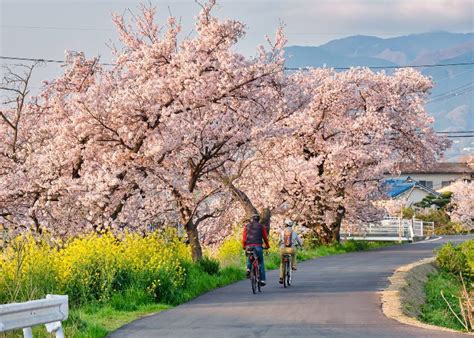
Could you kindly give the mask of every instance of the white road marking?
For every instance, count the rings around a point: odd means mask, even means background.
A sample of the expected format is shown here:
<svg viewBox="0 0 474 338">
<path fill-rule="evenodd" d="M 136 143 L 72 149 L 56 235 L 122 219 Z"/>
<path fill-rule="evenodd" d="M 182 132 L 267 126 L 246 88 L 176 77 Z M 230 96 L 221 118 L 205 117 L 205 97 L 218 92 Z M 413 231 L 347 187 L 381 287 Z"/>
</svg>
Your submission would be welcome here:
<svg viewBox="0 0 474 338">
<path fill-rule="evenodd" d="M 434 239 L 419 241 L 411 244 L 416 244 L 427 243 L 437 241 L 442 239 L 444 237 L 439 236 L 441 237 L 433 238 Z"/>
</svg>

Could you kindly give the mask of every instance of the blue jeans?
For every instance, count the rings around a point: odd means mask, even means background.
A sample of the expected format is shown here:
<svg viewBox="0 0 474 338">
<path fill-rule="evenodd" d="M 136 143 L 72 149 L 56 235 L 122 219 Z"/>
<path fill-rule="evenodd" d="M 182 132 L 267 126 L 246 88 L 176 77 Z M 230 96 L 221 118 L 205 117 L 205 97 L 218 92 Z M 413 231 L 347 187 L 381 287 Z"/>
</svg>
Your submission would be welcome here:
<svg viewBox="0 0 474 338">
<path fill-rule="evenodd" d="M 255 252 L 257 256 L 259 262 L 260 274 L 260 280 L 262 281 L 266 281 L 266 278 L 264 264 L 264 259 L 263 250 L 262 246 L 255 246 Z M 249 259 L 247 257 L 247 269 L 251 270 L 251 263 Z"/>
</svg>

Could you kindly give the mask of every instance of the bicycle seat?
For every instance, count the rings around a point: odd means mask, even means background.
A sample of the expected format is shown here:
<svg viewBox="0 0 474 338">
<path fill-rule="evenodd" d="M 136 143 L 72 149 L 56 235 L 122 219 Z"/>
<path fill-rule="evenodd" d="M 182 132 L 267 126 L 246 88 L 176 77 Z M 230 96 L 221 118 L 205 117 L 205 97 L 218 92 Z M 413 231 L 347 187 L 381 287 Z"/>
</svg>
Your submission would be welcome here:
<svg viewBox="0 0 474 338">
<path fill-rule="evenodd" d="M 254 254 L 255 252 L 255 248 L 253 247 L 247 247 L 246 250 L 245 250 L 247 254 Z"/>
</svg>

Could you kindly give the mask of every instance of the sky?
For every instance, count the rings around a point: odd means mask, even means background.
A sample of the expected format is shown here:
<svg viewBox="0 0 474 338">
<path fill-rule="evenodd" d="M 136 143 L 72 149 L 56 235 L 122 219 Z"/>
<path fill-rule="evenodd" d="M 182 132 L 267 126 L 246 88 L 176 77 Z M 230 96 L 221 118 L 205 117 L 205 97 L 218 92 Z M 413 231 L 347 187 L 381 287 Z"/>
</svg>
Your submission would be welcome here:
<svg viewBox="0 0 474 338">
<path fill-rule="evenodd" d="M 247 27 L 247 35 L 237 46 L 238 51 L 246 55 L 254 55 L 257 45 L 265 42 L 265 35 L 272 36 L 276 28 L 283 22 L 289 45 L 319 45 L 331 40 L 357 34 L 387 37 L 434 31 L 474 32 L 474 0 L 291 0 L 276 0 L 272 1 L 252 0 L 221 0 L 215 12 L 218 17 L 236 19 L 245 23 Z M 65 50 L 84 51 L 87 57 L 99 55 L 104 62 L 111 62 L 109 45 L 117 40 L 111 17 L 111 12 L 124 13 L 129 9 L 136 13 L 141 1 L 117 1 L 107 0 L 85 1 L 59 0 L 52 1 L 32 0 L 0 0 L 0 55 L 63 60 Z M 181 19 L 183 36 L 193 32 L 193 21 L 200 8 L 193 0 L 147 0 L 156 7 L 158 22 L 162 22 L 171 14 Z M 60 68 L 56 65 L 45 65 L 40 71 L 40 76 L 49 77 L 57 75 Z"/>
</svg>

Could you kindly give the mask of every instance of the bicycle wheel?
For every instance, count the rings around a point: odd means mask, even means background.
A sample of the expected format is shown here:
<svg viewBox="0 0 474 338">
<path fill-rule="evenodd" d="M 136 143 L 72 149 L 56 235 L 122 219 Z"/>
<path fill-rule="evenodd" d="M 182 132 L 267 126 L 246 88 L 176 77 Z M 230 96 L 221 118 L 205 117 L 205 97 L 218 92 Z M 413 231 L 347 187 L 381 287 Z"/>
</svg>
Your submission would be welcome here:
<svg viewBox="0 0 474 338">
<path fill-rule="evenodd" d="M 261 292 L 260 275 L 259 265 L 258 262 L 257 262 L 254 267 L 256 271 L 257 281 L 257 286 L 258 292 Z"/>
<path fill-rule="evenodd" d="M 288 258 L 286 257 L 284 257 L 283 272 L 283 285 L 285 289 L 288 285 L 287 282 L 286 274 L 287 276 L 288 264 Z"/>
<path fill-rule="evenodd" d="M 292 271 L 290 263 L 290 262 L 289 258 L 286 265 L 286 274 L 285 278 L 286 280 L 286 284 L 289 286 L 291 286 L 292 278 Z"/>
<path fill-rule="evenodd" d="M 256 292 L 257 284 L 257 277 L 254 270 L 253 265 L 251 269 L 250 278 L 251 286 L 253 294 L 257 293 Z"/>
</svg>

